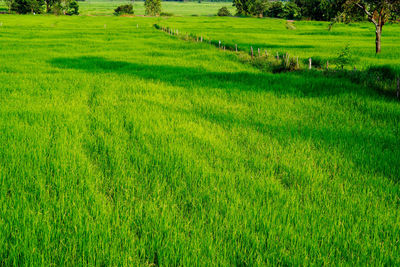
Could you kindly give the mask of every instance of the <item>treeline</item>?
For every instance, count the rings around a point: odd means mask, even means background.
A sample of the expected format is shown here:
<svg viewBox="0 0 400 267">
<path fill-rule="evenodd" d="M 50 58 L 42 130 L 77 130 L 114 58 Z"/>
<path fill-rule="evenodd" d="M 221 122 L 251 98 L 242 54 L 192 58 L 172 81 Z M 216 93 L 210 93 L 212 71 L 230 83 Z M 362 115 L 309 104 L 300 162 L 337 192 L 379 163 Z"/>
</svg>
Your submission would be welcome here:
<svg viewBox="0 0 400 267">
<path fill-rule="evenodd" d="M 162 1 L 171 2 L 232 2 L 232 0 L 164 0 Z"/>
<path fill-rule="evenodd" d="M 76 0 L 4 0 L 7 6 L 10 13 L 27 14 L 31 13 L 34 14 L 52 13 L 58 15 L 79 15 L 79 5 Z"/>
<path fill-rule="evenodd" d="M 247 16 L 270 17 L 292 19 L 305 19 L 323 21 L 330 21 L 334 19 L 339 19 L 344 21 L 348 19 L 343 11 L 343 7 L 347 0 L 299 0 L 281 1 L 259 0 L 234 0 L 232 5 L 236 7 L 238 16 Z M 359 19 L 363 19 L 365 16 L 361 10 L 355 10 Z M 352 20 L 357 19 L 357 16 L 352 15 Z"/>
</svg>

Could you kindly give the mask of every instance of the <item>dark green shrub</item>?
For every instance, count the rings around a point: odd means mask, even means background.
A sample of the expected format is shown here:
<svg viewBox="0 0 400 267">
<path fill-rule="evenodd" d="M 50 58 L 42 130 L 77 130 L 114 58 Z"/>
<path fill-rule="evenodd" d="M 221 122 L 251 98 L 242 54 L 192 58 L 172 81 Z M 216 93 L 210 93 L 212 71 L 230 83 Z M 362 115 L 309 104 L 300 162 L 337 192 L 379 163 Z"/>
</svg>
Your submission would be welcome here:
<svg viewBox="0 0 400 267">
<path fill-rule="evenodd" d="M 172 13 L 166 12 L 162 12 L 161 11 L 160 16 L 171 17 L 169 16 L 174 16 L 174 14 Z"/>
<path fill-rule="evenodd" d="M 397 75 L 398 75 L 394 69 L 391 66 L 387 65 L 382 65 L 384 66 L 372 66 L 367 69 L 367 73 L 370 78 L 372 79 L 381 80 L 385 80 L 389 81 L 391 80 L 395 80 Z"/>
<path fill-rule="evenodd" d="M 223 6 L 225 7 L 221 7 L 218 11 L 217 15 L 220 16 L 231 16 L 231 14 L 227 7 Z"/>
<path fill-rule="evenodd" d="M 114 11 L 115 12 L 114 14 L 118 16 L 120 15 L 127 14 L 134 14 L 133 7 L 133 5 L 131 4 L 125 4 L 127 5 L 122 5 L 117 7 Z"/>
<path fill-rule="evenodd" d="M 69 15 L 79 15 L 79 6 L 77 2 L 78 1 L 73 0 L 71 1 L 67 4 L 66 9 L 65 7 L 66 13 L 64 14 Z"/>
<path fill-rule="evenodd" d="M 44 9 L 44 4 L 45 4 L 44 0 L 15 0 L 10 6 L 10 10 L 15 12 L 19 14 L 23 14 L 34 13 L 38 14 L 43 13 Z"/>
</svg>

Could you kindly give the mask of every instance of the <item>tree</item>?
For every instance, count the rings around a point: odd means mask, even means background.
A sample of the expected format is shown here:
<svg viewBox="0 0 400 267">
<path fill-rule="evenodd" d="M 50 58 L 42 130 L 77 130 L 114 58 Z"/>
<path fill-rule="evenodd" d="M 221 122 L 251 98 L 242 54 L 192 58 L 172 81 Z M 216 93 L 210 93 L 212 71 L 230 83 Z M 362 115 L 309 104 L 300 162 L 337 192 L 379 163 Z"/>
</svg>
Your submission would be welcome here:
<svg viewBox="0 0 400 267">
<path fill-rule="evenodd" d="M 228 11 L 227 7 L 223 6 L 225 7 L 221 7 L 218 11 L 217 15 L 220 16 L 231 16 L 231 14 L 229 10 Z"/>
<path fill-rule="evenodd" d="M 347 0 L 290 0 L 294 3 L 300 8 L 302 17 L 312 19 L 312 20 L 327 21 L 337 17 L 337 15 L 343 11 L 343 5 Z"/>
<path fill-rule="evenodd" d="M 265 12 L 267 8 L 268 2 L 268 0 L 234 0 L 233 2 L 233 6 L 235 6 L 237 10 L 237 15 L 242 16 L 257 16 L 262 17 Z"/>
<path fill-rule="evenodd" d="M 252 0 L 234 0 L 233 2 L 233 6 L 236 7 L 237 11 L 236 14 L 240 16 L 246 16 L 251 15 L 250 9 Z"/>
<path fill-rule="evenodd" d="M 301 11 L 299 7 L 293 2 L 288 2 L 284 5 L 283 9 L 283 13 L 285 18 L 290 19 L 290 20 L 297 19 L 301 18 Z"/>
<path fill-rule="evenodd" d="M 272 3 L 272 4 L 267 11 L 267 15 L 270 17 L 277 18 L 283 18 L 284 16 L 284 6 L 282 2 L 280 1 L 276 1 Z"/>
<path fill-rule="evenodd" d="M 145 11 L 146 15 L 148 15 L 155 16 L 160 14 L 161 12 L 161 0 L 145 0 L 144 4 L 145 6 Z"/>
<path fill-rule="evenodd" d="M 11 11 L 14 11 L 19 14 L 23 14 L 34 13 L 38 14 L 43 13 L 44 0 L 16 0 L 12 2 L 11 7 Z"/>
<path fill-rule="evenodd" d="M 263 15 L 267 9 L 267 1 L 263 0 L 254 0 L 251 5 L 249 10 L 250 10 L 251 15 L 261 17 L 263 17 Z"/>
<path fill-rule="evenodd" d="M 14 4 L 14 0 L 4 0 L 5 3 L 8 9 L 8 12 L 10 12 L 12 8 L 13 2 Z"/>
<path fill-rule="evenodd" d="M 382 29 L 385 24 L 392 21 L 396 21 L 398 19 L 400 11 L 400 0 L 348 0 L 345 4 L 345 12 L 350 16 L 354 15 L 354 7 L 357 7 L 363 11 L 368 18 L 368 20 L 375 25 L 376 41 L 375 39 L 376 47 L 376 52 L 377 54 L 381 52 L 381 41 Z"/>
</svg>

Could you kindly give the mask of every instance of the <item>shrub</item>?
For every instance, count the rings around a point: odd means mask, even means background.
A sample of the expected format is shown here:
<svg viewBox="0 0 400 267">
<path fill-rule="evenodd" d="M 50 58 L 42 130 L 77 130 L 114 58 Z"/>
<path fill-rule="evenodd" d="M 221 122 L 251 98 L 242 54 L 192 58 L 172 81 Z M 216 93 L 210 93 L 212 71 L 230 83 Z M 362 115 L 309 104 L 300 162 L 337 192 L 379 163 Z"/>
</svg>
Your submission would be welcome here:
<svg viewBox="0 0 400 267">
<path fill-rule="evenodd" d="M 146 15 L 155 16 L 160 14 L 161 12 L 161 0 L 145 0 L 144 4 L 145 6 L 145 13 Z"/>
<path fill-rule="evenodd" d="M 335 64 L 343 70 L 345 66 L 346 66 L 354 62 L 354 60 L 352 57 L 349 45 L 348 43 L 338 54 L 337 58 L 334 60 Z"/>
<path fill-rule="evenodd" d="M 65 7 L 66 13 L 64 14 L 69 15 L 79 15 L 79 6 L 77 2 L 78 1 L 73 0 L 71 1 L 67 4 L 66 9 Z"/>
<path fill-rule="evenodd" d="M 231 14 L 227 7 L 223 6 L 225 7 L 221 7 L 218 11 L 217 15 L 220 16 L 231 16 Z"/>
<path fill-rule="evenodd" d="M 396 71 L 390 66 L 388 65 L 384 65 L 382 66 L 372 66 L 367 69 L 367 73 L 370 78 L 380 80 L 389 80 L 387 81 L 395 80 L 397 75 Z"/>
<path fill-rule="evenodd" d="M 118 16 L 118 15 L 129 14 L 134 14 L 133 7 L 133 5 L 131 4 L 125 4 L 127 5 L 122 5 L 117 7 L 114 11 L 115 12 L 114 14 Z"/>
<path fill-rule="evenodd" d="M 161 16 L 169 17 L 175 15 L 173 13 L 165 12 L 161 12 L 160 15 Z"/>
</svg>

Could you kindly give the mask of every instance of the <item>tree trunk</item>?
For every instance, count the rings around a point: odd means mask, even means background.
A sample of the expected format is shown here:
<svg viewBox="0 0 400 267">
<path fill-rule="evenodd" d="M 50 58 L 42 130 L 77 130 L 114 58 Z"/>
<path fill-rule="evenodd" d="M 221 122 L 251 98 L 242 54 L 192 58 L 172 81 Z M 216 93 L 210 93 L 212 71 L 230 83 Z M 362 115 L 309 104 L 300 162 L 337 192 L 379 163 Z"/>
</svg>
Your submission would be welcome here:
<svg viewBox="0 0 400 267">
<path fill-rule="evenodd" d="M 381 51 L 381 41 L 382 27 L 381 25 L 377 25 L 376 28 L 376 54 L 380 53 Z"/>
</svg>

